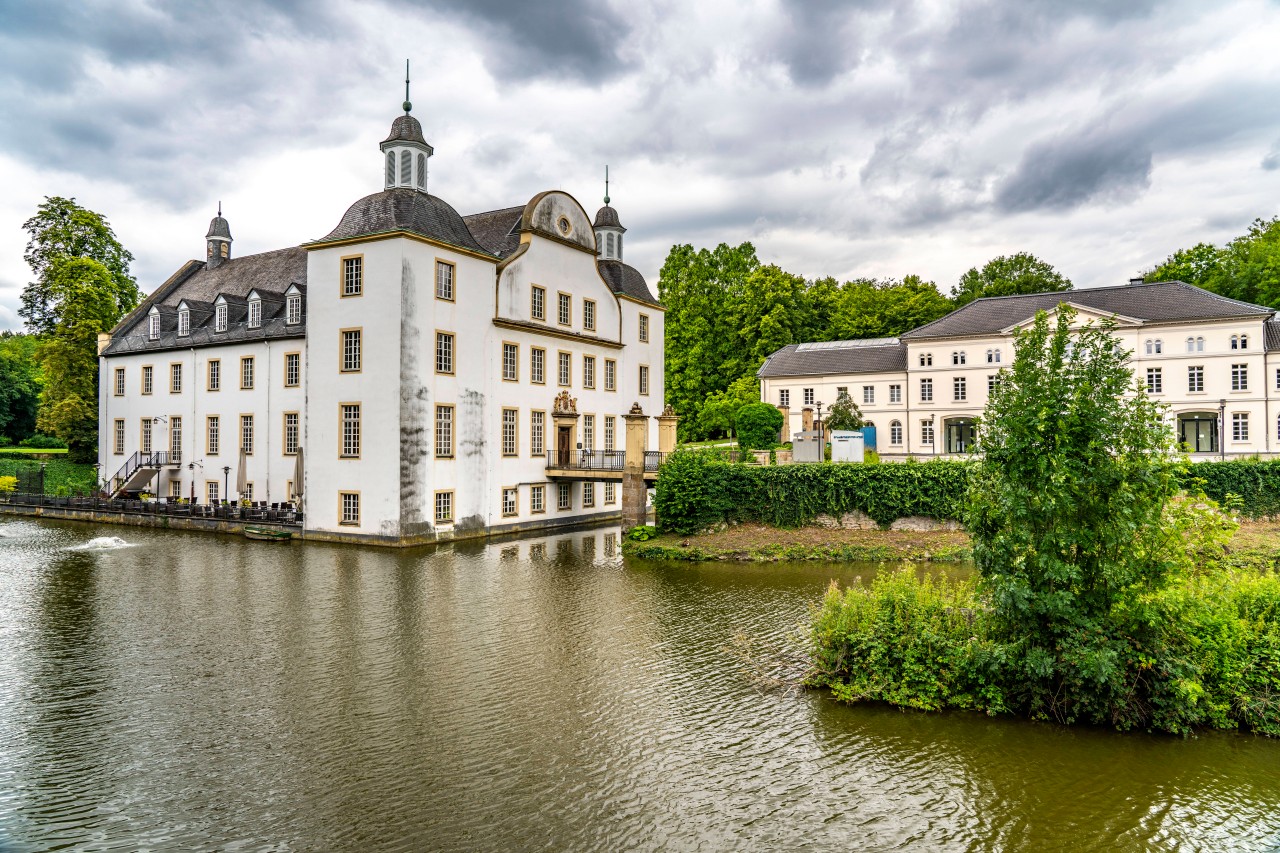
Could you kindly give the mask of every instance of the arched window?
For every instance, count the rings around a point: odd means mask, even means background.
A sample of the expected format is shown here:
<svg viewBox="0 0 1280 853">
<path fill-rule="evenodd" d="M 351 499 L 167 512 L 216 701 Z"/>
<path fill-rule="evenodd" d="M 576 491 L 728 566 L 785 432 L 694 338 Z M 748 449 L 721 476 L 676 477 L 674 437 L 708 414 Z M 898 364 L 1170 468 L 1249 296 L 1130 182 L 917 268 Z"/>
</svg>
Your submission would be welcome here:
<svg viewBox="0 0 1280 853">
<path fill-rule="evenodd" d="M 962 351 L 952 353 L 952 361 L 953 365 L 964 365 L 966 362 L 966 353 Z"/>
<path fill-rule="evenodd" d="M 400 185 L 405 186 L 412 186 L 411 168 L 412 156 L 410 151 L 406 150 L 402 150 L 400 154 Z"/>
<path fill-rule="evenodd" d="M 1156 354 L 1162 354 L 1162 339 L 1156 339 L 1154 342 L 1154 350 Z"/>
<path fill-rule="evenodd" d="M 623 235 L 618 233 L 617 238 L 617 252 L 616 256 L 620 261 L 622 258 L 623 253 L 622 248 Z"/>
<path fill-rule="evenodd" d="M 421 189 L 426 189 L 426 156 L 420 152 L 417 156 L 417 187 Z"/>
<path fill-rule="evenodd" d="M 1240 348 L 1239 343 L 1239 336 L 1233 334 L 1230 339 L 1230 347 L 1232 350 L 1236 350 Z"/>
<path fill-rule="evenodd" d="M 1153 341 L 1149 339 L 1145 341 L 1145 354 L 1149 355 L 1153 354 Z"/>
<path fill-rule="evenodd" d="M 1243 333 L 1240 337 L 1240 349 L 1244 350 L 1248 348 L 1248 335 Z"/>
<path fill-rule="evenodd" d="M 901 422 L 897 420 L 893 420 L 890 424 L 890 445 L 901 445 L 903 435 Z"/>
<path fill-rule="evenodd" d="M 994 363 L 1001 363 L 1002 359 L 1001 350 L 997 349 L 994 352 Z"/>
<path fill-rule="evenodd" d="M 1195 351 L 1195 339 L 1192 337 L 1188 337 L 1186 340 L 1186 352 L 1190 353 Z"/>
<path fill-rule="evenodd" d="M 612 258 L 614 255 L 615 235 L 609 232 L 606 236 L 606 252 L 605 254 L 606 258 Z"/>
<path fill-rule="evenodd" d="M 1204 352 L 1204 337 L 1196 337 L 1196 352 Z"/>
<path fill-rule="evenodd" d="M 391 188 L 395 183 L 395 156 L 394 152 L 388 152 L 386 156 L 386 186 Z"/>
</svg>

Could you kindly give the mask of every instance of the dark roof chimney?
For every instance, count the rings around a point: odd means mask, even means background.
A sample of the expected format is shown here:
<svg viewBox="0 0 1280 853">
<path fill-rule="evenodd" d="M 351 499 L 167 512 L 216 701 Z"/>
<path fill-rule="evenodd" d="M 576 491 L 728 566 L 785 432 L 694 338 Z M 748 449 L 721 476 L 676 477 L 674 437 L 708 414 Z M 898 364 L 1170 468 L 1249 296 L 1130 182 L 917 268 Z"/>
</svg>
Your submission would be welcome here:
<svg viewBox="0 0 1280 853">
<path fill-rule="evenodd" d="M 1145 277 L 1141 276 L 1129 278 L 1129 285 L 1131 286 L 1145 284 Z"/>
</svg>

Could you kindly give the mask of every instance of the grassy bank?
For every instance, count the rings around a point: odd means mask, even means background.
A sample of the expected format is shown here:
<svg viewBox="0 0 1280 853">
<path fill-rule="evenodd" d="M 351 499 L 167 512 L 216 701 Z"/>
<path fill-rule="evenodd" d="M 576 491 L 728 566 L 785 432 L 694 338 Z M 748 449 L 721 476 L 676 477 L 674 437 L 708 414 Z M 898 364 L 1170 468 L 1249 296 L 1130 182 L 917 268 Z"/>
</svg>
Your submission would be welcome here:
<svg viewBox="0 0 1280 853">
<path fill-rule="evenodd" d="M 895 531 L 830 529 L 818 527 L 783 529 L 761 524 L 739 524 L 718 531 L 686 536 L 667 533 L 641 543 L 624 539 L 623 553 L 637 558 L 694 561 L 823 561 L 888 562 L 892 561 L 947 562 L 967 560 L 972 554 L 967 534 L 959 531 Z"/>
</svg>

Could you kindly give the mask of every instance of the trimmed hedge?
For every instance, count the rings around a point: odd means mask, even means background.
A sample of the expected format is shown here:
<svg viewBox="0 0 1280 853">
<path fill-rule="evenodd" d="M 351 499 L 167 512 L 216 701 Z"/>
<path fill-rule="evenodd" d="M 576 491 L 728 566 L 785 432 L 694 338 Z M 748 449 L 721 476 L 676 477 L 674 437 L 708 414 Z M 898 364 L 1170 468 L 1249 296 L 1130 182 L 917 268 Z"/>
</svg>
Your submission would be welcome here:
<svg viewBox="0 0 1280 853">
<path fill-rule="evenodd" d="M 812 523 L 820 513 L 838 517 L 855 509 L 865 513 L 882 526 L 905 516 L 922 516 L 940 520 L 963 521 L 970 466 L 967 462 L 938 460 L 884 464 L 800 464 L 780 466 L 756 466 L 730 463 L 719 453 L 684 449 L 673 454 L 662 469 L 656 485 L 655 507 L 662 530 L 689 535 L 723 522 L 759 522 L 789 529 Z M 1249 519 L 1280 515 L 1280 460 L 1190 463 L 1179 477 L 1184 488 L 1199 486 L 1207 496 Z"/>
<path fill-rule="evenodd" d="M 76 463 L 63 459 L 55 459 L 43 463 L 9 455 L 0 455 L 0 476 L 16 476 L 20 470 L 38 469 L 43 464 L 45 468 L 45 494 L 69 494 L 73 493 L 90 494 L 95 490 L 95 471 L 93 465 Z"/>
</svg>

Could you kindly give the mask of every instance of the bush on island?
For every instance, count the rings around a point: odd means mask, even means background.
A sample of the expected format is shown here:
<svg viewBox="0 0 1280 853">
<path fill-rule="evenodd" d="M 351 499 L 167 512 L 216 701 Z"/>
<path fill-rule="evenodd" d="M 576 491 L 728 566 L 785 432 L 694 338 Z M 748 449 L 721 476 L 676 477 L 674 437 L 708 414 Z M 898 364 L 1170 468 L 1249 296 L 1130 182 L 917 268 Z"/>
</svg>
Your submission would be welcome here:
<svg viewBox="0 0 1280 853">
<path fill-rule="evenodd" d="M 742 406 L 737 412 L 735 424 L 739 445 L 742 450 L 771 449 L 777 445 L 780 432 L 783 427 L 783 414 L 776 408 L 766 403 L 751 403 Z"/>
</svg>

